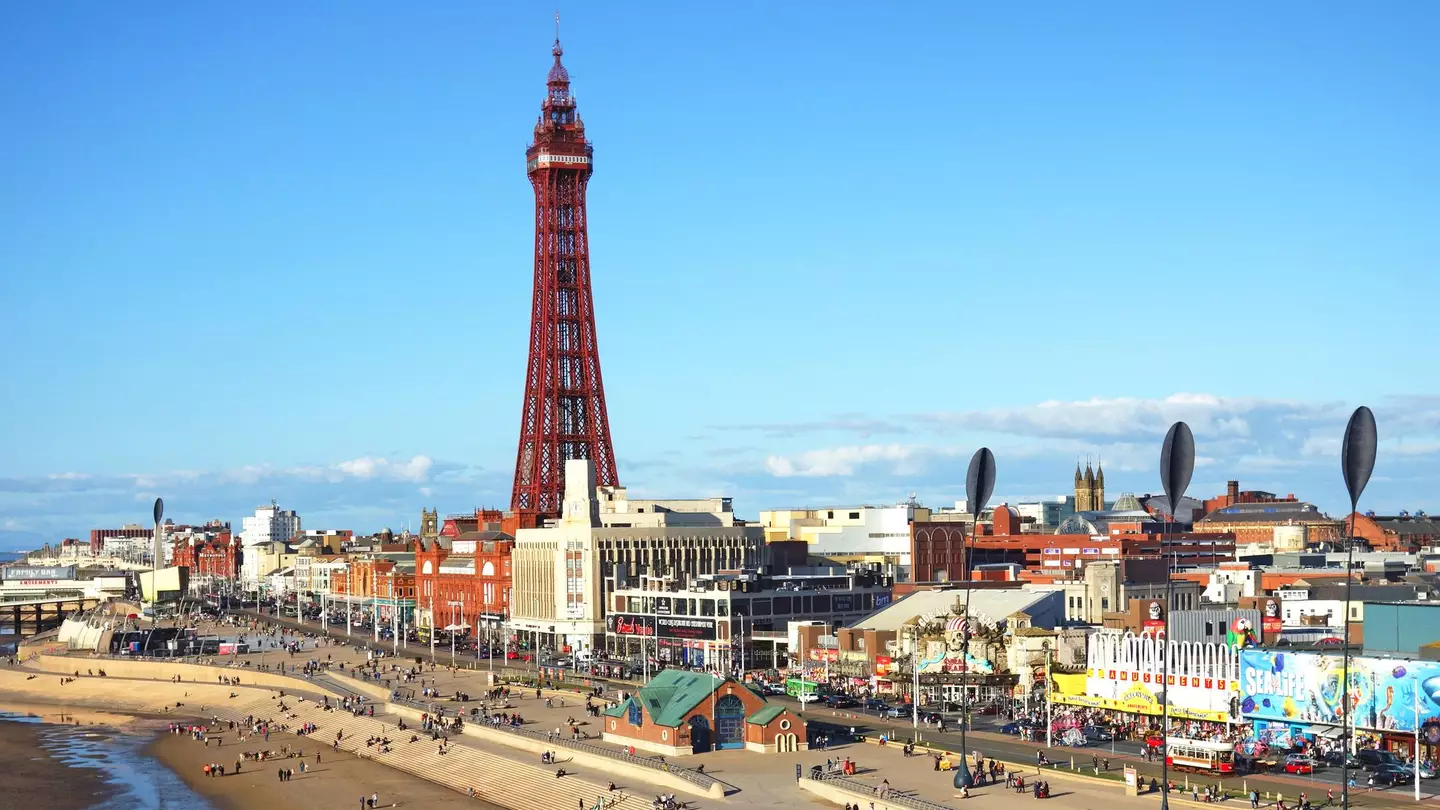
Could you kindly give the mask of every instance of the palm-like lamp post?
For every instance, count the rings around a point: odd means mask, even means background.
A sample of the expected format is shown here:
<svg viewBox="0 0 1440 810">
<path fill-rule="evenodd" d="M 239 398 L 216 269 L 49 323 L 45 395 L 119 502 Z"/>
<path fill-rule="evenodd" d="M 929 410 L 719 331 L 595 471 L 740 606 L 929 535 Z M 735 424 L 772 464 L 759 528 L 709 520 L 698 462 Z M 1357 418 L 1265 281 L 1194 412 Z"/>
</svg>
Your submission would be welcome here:
<svg viewBox="0 0 1440 810">
<path fill-rule="evenodd" d="M 972 575 L 970 570 L 974 539 L 978 526 L 978 519 L 994 490 L 996 470 L 994 455 L 988 448 L 982 447 L 972 456 L 967 475 L 967 505 L 972 514 L 972 531 L 964 554 L 965 593 L 963 622 L 961 627 L 962 659 L 967 662 L 962 675 L 961 706 L 962 715 L 960 728 L 961 742 L 961 759 L 953 781 L 954 788 L 961 789 L 973 786 L 974 778 L 968 764 L 970 754 L 966 741 L 969 713 L 969 648 L 971 631 L 970 608 Z M 917 650 L 913 663 L 918 675 L 919 659 L 917 637 Z M 918 714 L 919 697 L 917 688 L 915 710 Z"/>
<path fill-rule="evenodd" d="M 1195 458 L 1193 433 L 1185 422 L 1176 422 L 1168 431 L 1163 444 L 1160 462 L 1161 483 L 1167 498 L 1172 520 L 1178 516 L 1181 501 L 1192 477 Z M 1162 703 L 1162 788 L 1161 810 L 1168 810 L 1169 783 L 1168 779 L 1169 689 L 1172 645 L 1169 636 L 1169 622 L 1173 601 L 1173 564 L 1166 564 L 1166 604 L 1163 612 L 1164 634 L 1161 644 L 1163 658 Z M 1163 558 L 1165 548 L 1162 542 L 1161 553 Z"/>
<path fill-rule="evenodd" d="M 1362 406 L 1354 411 L 1347 425 L 1342 447 L 1342 472 L 1350 499 L 1350 523 L 1347 550 L 1345 614 L 1342 660 L 1342 675 L 1340 691 L 1342 736 L 1342 810 L 1349 810 L 1349 758 L 1352 752 L 1353 743 L 1350 722 L 1350 651 L 1351 598 L 1353 582 L 1354 528 L 1359 499 L 1372 474 L 1376 458 L 1378 437 L 1374 415 L 1368 407 Z"/>
</svg>

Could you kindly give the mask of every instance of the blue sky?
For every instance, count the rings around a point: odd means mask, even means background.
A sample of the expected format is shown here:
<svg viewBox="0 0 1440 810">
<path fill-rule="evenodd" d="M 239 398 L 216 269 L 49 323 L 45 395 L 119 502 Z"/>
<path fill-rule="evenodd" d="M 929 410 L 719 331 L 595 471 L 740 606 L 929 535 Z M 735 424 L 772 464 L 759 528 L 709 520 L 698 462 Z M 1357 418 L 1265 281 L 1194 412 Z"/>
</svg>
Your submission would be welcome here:
<svg viewBox="0 0 1440 810">
<path fill-rule="evenodd" d="M 1349 409 L 1362 402 L 1377 408 L 1383 452 L 1366 500 L 1377 510 L 1440 508 L 1440 393 L 1434 381 L 1440 171 L 1438 7 L 1419 0 L 1375 5 L 1076 3 L 623 3 L 562 8 L 565 59 L 597 156 L 589 207 L 600 344 L 622 483 L 661 496 L 733 495 L 742 514 L 778 506 L 920 499 L 940 505 L 961 496 L 965 460 L 983 442 L 997 450 L 1002 498 L 1062 493 L 1078 456 L 1103 456 L 1112 492 L 1156 490 L 1158 443 L 1171 419 L 1191 420 L 1202 457 L 1192 494 L 1213 494 L 1228 477 L 1344 510 L 1336 444 Z M 428 504 L 447 512 L 508 504 L 525 356 L 533 202 L 522 164 L 550 60 L 553 4 L 132 3 L 7 4 L 0 16 L 0 300 L 7 302 L 0 376 L 0 546 L 81 535 L 92 526 L 142 520 L 157 493 L 177 520 L 237 519 L 273 496 L 317 527 L 397 528 Z"/>
</svg>

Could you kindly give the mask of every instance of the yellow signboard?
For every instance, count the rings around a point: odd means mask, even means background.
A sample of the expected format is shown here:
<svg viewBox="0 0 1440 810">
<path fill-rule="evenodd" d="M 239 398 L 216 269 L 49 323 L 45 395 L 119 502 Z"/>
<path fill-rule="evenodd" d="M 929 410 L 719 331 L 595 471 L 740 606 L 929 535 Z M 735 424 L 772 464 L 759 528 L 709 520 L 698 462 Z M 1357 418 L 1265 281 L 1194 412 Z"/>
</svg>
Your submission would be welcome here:
<svg viewBox="0 0 1440 810">
<path fill-rule="evenodd" d="M 1115 700 L 1087 695 L 1073 695 L 1053 694 L 1052 698 L 1056 704 L 1072 705 L 1093 708 L 1101 708 L 1130 713 L 1158 716 L 1162 715 L 1162 706 L 1153 694 L 1138 685 L 1126 691 L 1121 700 Z M 1172 705 L 1169 709 L 1169 716 L 1174 719 L 1226 722 L 1229 718 L 1225 712 L 1196 710 Z"/>
</svg>

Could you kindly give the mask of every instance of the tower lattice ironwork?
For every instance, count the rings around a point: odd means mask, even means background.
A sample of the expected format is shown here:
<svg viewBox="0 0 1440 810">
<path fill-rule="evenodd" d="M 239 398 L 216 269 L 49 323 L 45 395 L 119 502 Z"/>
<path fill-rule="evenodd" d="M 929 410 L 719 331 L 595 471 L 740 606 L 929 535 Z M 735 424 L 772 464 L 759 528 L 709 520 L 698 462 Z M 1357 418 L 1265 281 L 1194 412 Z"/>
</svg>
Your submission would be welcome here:
<svg viewBox="0 0 1440 810">
<path fill-rule="evenodd" d="M 527 172 L 535 193 L 535 242 L 533 304 L 529 356 L 512 500 L 513 510 L 549 515 L 559 514 L 564 492 L 564 463 L 571 459 L 592 459 L 598 485 L 615 486 L 618 480 L 604 394 L 594 318 L 586 213 L 586 187 L 593 170 L 593 145 L 585 139 L 584 126 L 577 111 L 557 32 L 544 102 L 527 155 Z"/>
</svg>

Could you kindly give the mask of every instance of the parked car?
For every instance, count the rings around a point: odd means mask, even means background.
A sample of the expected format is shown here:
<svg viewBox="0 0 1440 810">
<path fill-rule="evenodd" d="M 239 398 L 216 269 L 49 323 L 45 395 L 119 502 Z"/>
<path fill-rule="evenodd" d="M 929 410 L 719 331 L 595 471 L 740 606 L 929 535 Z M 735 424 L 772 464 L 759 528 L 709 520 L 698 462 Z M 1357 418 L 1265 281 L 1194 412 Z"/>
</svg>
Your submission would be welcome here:
<svg viewBox="0 0 1440 810">
<path fill-rule="evenodd" d="M 1283 769 L 1286 773 L 1306 775 L 1307 774 L 1313 774 L 1315 769 L 1315 763 L 1308 757 L 1302 754 L 1291 754 L 1286 757 L 1283 765 Z"/>
<path fill-rule="evenodd" d="M 1356 757 L 1365 771 L 1376 771 L 1386 768 L 1400 768 L 1403 764 L 1396 755 L 1390 752 L 1373 749 L 1367 749 L 1357 752 Z"/>
<path fill-rule="evenodd" d="M 1385 766 L 1381 766 L 1370 774 L 1368 784 L 1374 786 L 1388 786 L 1410 784 L 1414 778 L 1414 772 L 1407 769 Z"/>
<path fill-rule="evenodd" d="M 870 711 L 885 712 L 888 708 L 888 704 L 883 700 L 876 698 L 872 698 L 865 701 L 864 706 L 865 709 Z"/>
<path fill-rule="evenodd" d="M 848 708 L 857 706 L 858 702 L 848 695 L 838 694 L 834 694 L 825 699 L 826 705 L 832 708 Z"/>
<path fill-rule="evenodd" d="M 803 693 L 796 697 L 798 701 L 803 704 L 807 704 L 817 702 L 823 699 L 818 694 L 812 693 Z"/>
<path fill-rule="evenodd" d="M 914 705 L 910 703 L 905 703 L 888 707 L 884 712 L 885 717 L 894 718 L 910 717 L 914 711 Z"/>
<path fill-rule="evenodd" d="M 1023 727 L 1018 723 L 1014 722 L 1010 722 L 1000 727 L 1000 732 L 1004 734 L 1019 734 Z"/>
<path fill-rule="evenodd" d="M 1083 731 L 1084 735 L 1088 741 L 1109 741 L 1113 739 L 1113 734 L 1110 729 L 1100 726 L 1092 726 L 1084 727 Z"/>
<path fill-rule="evenodd" d="M 1339 768 L 1343 766 L 1353 770 L 1358 770 L 1362 769 L 1362 762 L 1353 755 L 1346 755 L 1339 751 L 1331 751 L 1326 753 L 1318 760 L 1317 765 Z"/>
</svg>

